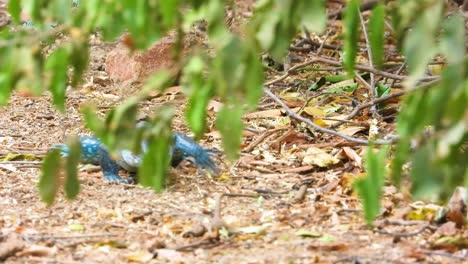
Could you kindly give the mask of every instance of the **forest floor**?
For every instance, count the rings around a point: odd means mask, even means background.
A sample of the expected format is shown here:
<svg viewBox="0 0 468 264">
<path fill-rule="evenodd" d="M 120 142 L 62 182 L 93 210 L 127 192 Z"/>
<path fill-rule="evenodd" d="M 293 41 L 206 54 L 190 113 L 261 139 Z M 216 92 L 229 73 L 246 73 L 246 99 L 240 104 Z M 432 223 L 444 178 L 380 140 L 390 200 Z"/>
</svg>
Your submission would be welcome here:
<svg viewBox="0 0 468 264">
<path fill-rule="evenodd" d="M 363 160 L 366 147 L 333 136 L 310 131 L 285 115 L 284 110 L 266 96 L 261 101 L 257 112 L 246 115 L 241 157 L 237 162 L 220 164 L 222 171 L 219 177 L 202 175 L 188 163 L 171 170 L 171 183 L 164 192 L 158 193 L 138 185 L 106 184 L 99 168 L 87 165 L 80 167 L 80 193 L 74 201 L 67 201 L 61 193 L 52 206 L 46 206 L 39 198 L 37 184 L 40 174 L 40 165 L 33 162 L 20 164 L 0 164 L 0 257 L 7 263 L 122 263 L 133 262 L 158 263 L 366 263 L 467 263 L 467 251 L 446 243 L 437 243 L 444 237 L 466 236 L 467 232 L 448 224 L 442 228 L 424 219 L 435 205 L 412 201 L 406 189 L 400 190 L 390 185 L 384 188 L 381 214 L 372 227 L 366 225 L 360 200 L 352 190 L 352 181 L 365 175 Z M 116 46 L 95 41 L 91 47 L 91 63 L 82 85 L 67 92 L 66 114 L 61 114 L 53 107 L 49 94 L 33 97 L 14 92 L 8 106 L 0 110 L 0 158 L 11 152 L 40 157 L 54 144 L 64 142 L 67 135 L 88 134 L 79 110 L 84 103 L 93 103 L 103 116 L 110 108 L 122 102 L 134 89 L 110 81 L 105 71 L 105 57 Z M 324 116 L 318 122 L 335 122 L 326 118 L 342 118 L 354 110 L 349 98 L 304 92 L 300 85 L 292 87 L 299 80 L 311 79 L 309 71 L 297 73 L 269 87 L 291 108 L 302 107 L 307 100 L 315 100 L 315 106 L 305 105 L 306 114 Z M 174 88 L 170 92 L 141 103 L 140 116 L 149 116 L 163 104 L 180 105 L 173 125 L 174 130 L 190 133 L 185 125 L 183 112 L 186 99 L 180 89 Z M 365 111 L 338 129 L 344 134 L 361 138 L 368 137 L 372 117 Z M 399 101 L 393 101 L 385 118 L 377 124 L 381 134 L 390 133 L 394 127 L 394 117 Z M 220 137 L 213 127 L 199 144 L 221 149 Z M 360 82 L 352 95 L 364 102 L 366 87 Z M 309 52 L 298 51 L 293 54 L 299 62 L 307 61 Z M 284 73 L 271 70 L 266 81 L 273 81 Z M 218 102 L 212 101 L 209 120 L 213 122 Z M 317 74 L 336 75 L 342 70 L 335 68 L 325 72 L 313 72 Z M 336 57 L 335 51 L 323 49 L 327 57 Z M 330 37 L 327 43 L 334 46 L 334 40 Z M 219 229 L 221 218 L 226 227 Z"/>
</svg>

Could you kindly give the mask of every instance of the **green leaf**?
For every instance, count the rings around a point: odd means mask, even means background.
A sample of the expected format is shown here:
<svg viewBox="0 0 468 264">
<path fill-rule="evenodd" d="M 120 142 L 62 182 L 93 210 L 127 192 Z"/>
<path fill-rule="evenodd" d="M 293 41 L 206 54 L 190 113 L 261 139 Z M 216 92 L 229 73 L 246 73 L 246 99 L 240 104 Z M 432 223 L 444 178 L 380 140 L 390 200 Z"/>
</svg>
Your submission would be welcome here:
<svg viewBox="0 0 468 264">
<path fill-rule="evenodd" d="M 53 101 L 56 106 L 62 113 L 65 112 L 65 100 L 66 88 L 68 80 L 67 72 L 68 70 L 68 61 L 69 57 L 68 52 L 65 48 L 58 48 L 47 58 L 46 62 L 45 67 L 52 75 L 49 88 L 52 93 L 53 97 Z"/>
<path fill-rule="evenodd" d="M 73 75 L 71 84 L 74 88 L 81 80 L 83 75 L 87 68 L 89 59 L 89 45 L 87 41 L 86 35 L 83 31 L 80 39 L 75 39 L 75 42 L 71 46 L 70 63 L 73 68 Z"/>
<path fill-rule="evenodd" d="M 244 83 L 245 85 L 244 90 L 246 94 L 247 103 L 250 108 L 255 108 L 259 100 L 263 94 L 263 90 L 264 74 L 262 64 L 257 55 L 258 53 L 254 48 L 247 43 L 243 43 L 247 46 L 245 50 L 247 54 L 244 62 L 245 66 L 244 76 L 245 80 Z"/>
<path fill-rule="evenodd" d="M 443 28 L 444 29 L 441 40 L 441 44 L 442 52 L 446 55 L 448 63 L 458 65 L 463 68 L 463 62 L 466 56 L 465 51 L 465 38 L 464 21 L 462 17 L 458 14 L 454 14 L 447 19 L 444 23 Z"/>
<path fill-rule="evenodd" d="M 396 186 L 400 186 L 402 173 L 404 164 L 405 164 L 410 153 L 410 143 L 406 138 L 402 138 L 398 143 L 396 146 L 394 156 L 392 161 L 391 170 L 391 177 Z"/>
<path fill-rule="evenodd" d="M 435 33 L 438 28 L 442 14 L 443 8 L 443 1 L 435 1 L 432 5 L 423 12 L 422 11 L 404 41 L 403 47 L 403 51 L 407 59 L 408 69 L 410 75 L 405 82 L 406 87 L 410 87 L 414 85 L 420 77 L 424 75 L 428 63 L 437 51 L 435 43 Z"/>
<path fill-rule="evenodd" d="M 344 55 L 343 59 L 344 67 L 350 74 L 354 72 L 355 58 L 357 53 L 359 37 L 359 27 L 360 29 L 359 14 L 360 11 L 359 6 L 359 0 L 350 0 L 346 7 L 345 13 L 344 24 Z"/>
<path fill-rule="evenodd" d="M 323 31 L 326 25 L 325 1 L 321 0 L 315 0 L 313 1 L 307 0 L 302 1 L 303 5 L 302 14 L 302 23 L 308 31 L 315 32 L 319 33 Z"/>
<path fill-rule="evenodd" d="M 21 16 L 20 18 L 21 10 L 21 0 L 17 0 L 15 1 L 9 1 L 8 4 L 8 11 L 11 16 L 12 17 L 15 24 L 19 24 L 21 21 Z"/>
<path fill-rule="evenodd" d="M 240 147 L 242 137 L 243 124 L 241 119 L 244 112 L 241 106 L 234 104 L 225 105 L 217 115 L 216 125 L 218 129 L 221 133 L 223 137 L 222 138 L 223 148 L 226 154 L 229 159 L 234 160 L 238 157 L 238 151 Z"/>
<path fill-rule="evenodd" d="M 177 17 L 180 13 L 178 11 L 179 4 L 179 0 L 174 0 L 172 1 L 161 1 L 159 2 L 161 14 L 163 18 L 163 22 L 166 27 L 170 27 L 174 25 L 177 21 Z"/>
<path fill-rule="evenodd" d="M 81 109 L 81 111 L 84 116 L 85 123 L 87 128 L 88 128 L 92 131 L 95 136 L 99 138 L 103 136 L 105 132 L 105 128 L 103 120 L 98 117 L 96 107 L 95 107 L 91 105 L 84 105 Z"/>
<path fill-rule="evenodd" d="M 40 196 L 43 201 L 49 205 L 53 203 L 59 187 L 60 186 L 61 164 L 61 156 L 59 150 L 53 150 L 48 153 L 45 158 L 42 164 L 41 169 L 42 173 L 39 180 L 38 187 Z"/>
<path fill-rule="evenodd" d="M 440 194 L 441 190 L 440 186 L 443 184 L 442 180 L 444 176 L 442 172 L 434 162 L 431 157 L 431 153 L 436 153 L 431 144 L 427 144 L 420 148 L 419 148 L 413 156 L 411 171 L 412 186 L 412 193 L 415 199 L 427 199 L 432 201 L 436 201 Z"/>
<path fill-rule="evenodd" d="M 146 139 L 149 143 L 149 147 L 146 153 L 144 154 L 142 164 L 138 172 L 138 181 L 141 185 L 151 187 L 158 192 L 162 191 L 164 189 L 166 182 L 166 173 L 171 161 L 171 155 L 169 154 L 171 150 L 173 142 L 173 135 L 170 126 L 170 122 L 174 113 L 173 109 L 169 107 L 165 107 L 160 109 L 155 119 L 151 124 L 152 128 L 147 131 Z"/>
<path fill-rule="evenodd" d="M 66 165 L 65 163 L 66 173 L 65 181 L 64 185 L 65 195 L 68 199 L 74 199 L 78 195 L 79 191 L 79 183 L 77 173 L 77 166 L 80 161 L 81 151 L 80 142 L 78 137 L 74 135 L 68 142 L 69 149 L 69 153 L 66 159 Z"/>
<path fill-rule="evenodd" d="M 367 178 L 359 179 L 354 182 L 354 187 L 357 191 L 363 203 L 365 217 L 369 226 L 379 213 L 380 207 L 381 190 L 383 186 L 386 173 L 386 164 L 388 149 L 388 147 L 384 147 L 376 154 L 372 149 L 372 147 L 368 147 L 366 155 L 366 166 Z"/>
<path fill-rule="evenodd" d="M 280 18 L 277 14 L 273 13 L 266 15 L 264 22 L 263 20 L 261 26 L 259 29 L 256 33 L 256 37 L 261 46 L 263 50 L 271 50 L 274 44 L 276 33 L 276 29 L 278 26 L 280 19 Z"/>
<path fill-rule="evenodd" d="M 385 12 L 385 8 L 384 4 L 380 3 L 374 8 L 370 17 L 368 26 L 369 34 L 369 40 L 372 53 L 373 64 L 378 68 L 382 68 L 381 67 L 383 63 L 384 51 L 384 43 L 385 33 L 384 26 Z"/>
</svg>

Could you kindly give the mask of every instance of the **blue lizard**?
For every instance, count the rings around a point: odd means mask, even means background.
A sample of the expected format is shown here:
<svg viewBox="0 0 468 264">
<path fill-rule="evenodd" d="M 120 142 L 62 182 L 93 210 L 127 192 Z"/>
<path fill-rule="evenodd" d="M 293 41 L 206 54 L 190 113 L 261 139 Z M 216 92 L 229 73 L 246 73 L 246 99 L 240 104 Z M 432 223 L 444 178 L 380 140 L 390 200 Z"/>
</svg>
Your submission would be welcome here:
<svg viewBox="0 0 468 264">
<path fill-rule="evenodd" d="M 100 165 L 106 182 L 115 183 L 133 183 L 133 178 L 121 178 L 118 173 L 120 167 L 130 172 L 136 172 L 141 163 L 141 156 L 135 154 L 128 150 L 122 150 L 118 152 L 118 159 L 112 159 L 104 144 L 98 138 L 91 136 L 82 136 L 79 138 L 81 150 L 81 162 L 87 164 Z M 217 166 L 211 157 L 216 156 L 217 150 L 204 148 L 188 137 L 181 133 L 175 132 L 173 135 L 173 145 L 171 149 L 171 162 L 174 167 L 184 160 L 189 160 L 196 164 L 199 168 L 208 170 L 213 173 L 219 172 Z M 59 149 L 62 156 L 66 157 L 69 153 L 69 147 L 65 144 L 57 144 L 50 149 Z M 142 142 L 142 149 L 144 153 L 147 149 L 147 142 Z"/>
</svg>

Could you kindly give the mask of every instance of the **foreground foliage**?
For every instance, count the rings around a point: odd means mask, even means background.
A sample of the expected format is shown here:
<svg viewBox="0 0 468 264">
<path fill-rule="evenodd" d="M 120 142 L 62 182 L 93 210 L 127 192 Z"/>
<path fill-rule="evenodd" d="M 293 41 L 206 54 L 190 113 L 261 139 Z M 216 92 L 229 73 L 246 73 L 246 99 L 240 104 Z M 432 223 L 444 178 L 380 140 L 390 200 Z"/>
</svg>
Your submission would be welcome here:
<svg viewBox="0 0 468 264">
<path fill-rule="evenodd" d="M 301 29 L 311 32 L 321 33 L 325 29 L 326 19 L 324 1 L 263 0 L 259 2 L 242 38 L 231 33 L 224 24 L 226 3 L 214 0 L 200 1 L 82 1 L 76 8 L 71 1 L 10 1 L 9 10 L 15 25 L 1 30 L 0 53 L 0 104 L 6 104 L 13 90 L 27 91 L 37 96 L 48 89 L 52 94 L 54 104 L 61 111 L 65 111 L 66 86 L 77 86 L 88 63 L 89 35 L 99 32 L 106 41 L 114 40 L 125 32 L 129 33 L 133 47 L 137 49 L 146 48 L 170 30 L 177 31 L 181 43 L 192 25 L 203 18 L 206 22 L 211 51 L 200 51 L 189 58 L 178 58 L 178 66 L 182 73 L 182 82 L 189 98 L 186 120 L 198 139 L 206 130 L 206 109 L 210 98 L 218 96 L 224 104 L 216 119 L 216 126 L 223 136 L 223 146 L 228 158 L 235 159 L 240 147 L 243 126 L 241 118 L 248 111 L 254 109 L 262 93 L 264 70 L 259 58 L 259 53 L 267 51 L 277 60 L 285 55 L 292 40 Z M 387 153 L 393 157 L 391 172 L 395 183 L 400 183 L 404 165 L 411 160 L 410 173 L 415 197 L 446 198 L 456 185 L 468 185 L 467 152 L 468 129 L 466 124 L 468 93 L 467 65 L 468 59 L 465 54 L 464 19 L 458 14 L 444 16 L 444 1 L 428 0 L 424 1 L 395 1 L 394 6 L 379 4 L 374 7 L 368 25 L 370 56 L 374 67 L 379 68 L 384 60 L 384 35 L 391 32 L 398 39 L 407 63 L 409 75 L 404 84 L 409 93 L 405 98 L 397 124 L 398 142 L 393 150 Z M 153 153 L 167 153 L 169 130 L 173 109 L 162 109 L 148 121 L 154 126 L 146 133 L 137 135 L 134 129 L 138 103 L 154 90 L 164 90 L 174 81 L 175 72 L 159 72 L 149 79 L 140 92 L 109 112 L 102 122 L 91 106 L 83 108 L 87 127 L 112 150 L 126 148 L 137 151 L 142 136 L 155 139 L 143 159 L 143 168 L 139 174 L 140 183 L 162 190 L 167 163 Z M 378 192 L 384 181 L 386 163 L 382 153 L 368 156 L 368 180 L 356 184 L 363 199 L 369 221 L 379 213 Z M 361 32 L 359 1 L 351 0 L 347 6 L 344 17 L 343 67 L 354 76 Z M 52 202 L 58 187 L 57 153 L 51 152 L 44 162 L 44 174 L 40 183 L 41 195 L 48 202 Z M 428 85 L 420 85 L 420 80 L 426 73 L 428 63 L 436 56 L 444 58 L 445 64 L 440 79 Z M 76 172 L 70 169 L 75 161 L 67 161 L 66 194 L 73 198 L 77 191 Z M 59 33 L 67 35 L 69 40 L 55 47 L 47 54 L 43 52 L 43 47 L 53 44 Z M 22 8 L 31 16 L 33 28 L 21 26 L 20 12 Z M 392 21 L 393 33 L 385 26 L 384 19 Z M 386 95 L 376 90 L 374 97 Z"/>
</svg>

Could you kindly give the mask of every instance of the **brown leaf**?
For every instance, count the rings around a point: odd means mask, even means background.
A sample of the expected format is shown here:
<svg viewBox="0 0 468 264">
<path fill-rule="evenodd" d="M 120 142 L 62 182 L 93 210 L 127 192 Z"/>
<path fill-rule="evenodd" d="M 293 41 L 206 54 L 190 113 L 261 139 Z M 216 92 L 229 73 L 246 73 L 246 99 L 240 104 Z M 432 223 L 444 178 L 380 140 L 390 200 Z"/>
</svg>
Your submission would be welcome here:
<svg viewBox="0 0 468 264">
<path fill-rule="evenodd" d="M 446 216 L 448 220 L 455 222 L 459 228 L 460 227 L 463 226 L 466 219 L 467 211 L 467 206 L 466 202 L 468 195 L 466 188 L 462 187 L 457 187 L 454 192 L 447 205 L 448 211 Z"/>
<path fill-rule="evenodd" d="M 269 117 L 273 117 L 282 116 L 282 115 L 284 111 L 283 109 L 269 109 L 271 110 L 267 110 L 250 113 L 244 115 L 244 118 L 249 119 L 262 118 Z M 301 108 L 297 107 L 295 108 L 293 108 L 292 111 L 296 112 Z"/>
<path fill-rule="evenodd" d="M 307 149 L 305 157 L 303 159 L 303 164 L 310 165 L 316 165 L 320 167 L 327 167 L 330 165 L 336 164 L 340 161 L 337 158 L 329 154 L 323 150 L 319 148 L 313 147 L 311 147 Z"/>
<path fill-rule="evenodd" d="M 356 166 L 360 168 L 362 168 L 362 159 L 360 155 L 355 152 L 352 148 L 348 147 L 343 147 L 343 151 L 350 160 L 355 161 Z"/>
<path fill-rule="evenodd" d="M 339 129 L 338 132 L 345 135 L 350 136 L 352 136 L 359 132 L 364 130 L 366 129 L 365 127 L 353 126 L 349 126 L 342 129 Z"/>
<path fill-rule="evenodd" d="M 214 111 L 212 112 L 218 113 L 223 106 L 223 103 L 220 102 L 215 100 L 210 100 L 208 104 L 207 110 L 210 111 Z"/>
<path fill-rule="evenodd" d="M 349 247 L 344 243 L 337 242 L 334 242 L 330 243 L 318 243 L 312 244 L 307 247 L 308 250 L 316 250 L 335 251 L 343 251 L 347 249 Z"/>
<path fill-rule="evenodd" d="M 457 232 L 456 223 L 451 221 L 445 223 L 438 228 L 436 232 L 441 235 L 444 236 L 454 236 Z"/>
</svg>

